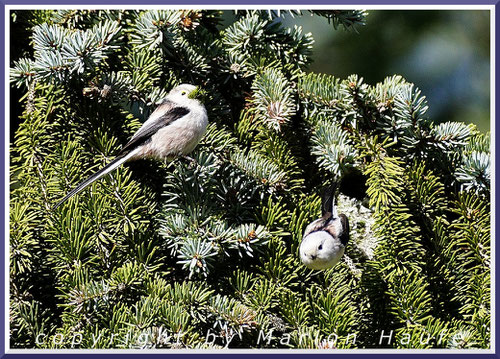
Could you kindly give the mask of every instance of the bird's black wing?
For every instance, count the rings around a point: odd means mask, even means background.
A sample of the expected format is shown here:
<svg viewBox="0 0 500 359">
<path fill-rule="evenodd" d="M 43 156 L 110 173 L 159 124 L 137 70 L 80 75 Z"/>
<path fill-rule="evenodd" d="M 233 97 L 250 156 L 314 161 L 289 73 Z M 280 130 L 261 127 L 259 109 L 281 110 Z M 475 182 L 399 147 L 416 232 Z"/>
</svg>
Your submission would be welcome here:
<svg viewBox="0 0 500 359">
<path fill-rule="evenodd" d="M 313 232 L 324 230 L 325 228 L 328 224 L 331 219 L 331 213 L 328 212 L 323 215 L 323 217 L 312 222 L 307 226 L 303 236 L 305 236 L 304 237 Z"/>
<path fill-rule="evenodd" d="M 154 134 L 161 128 L 166 126 L 188 114 L 190 111 L 185 107 L 177 106 L 171 101 L 166 100 L 161 103 L 151 115 L 150 118 L 156 116 L 158 117 L 150 124 L 146 127 L 142 126 L 126 145 L 121 149 L 120 154 L 121 155 L 125 154 L 149 141 Z"/>
</svg>

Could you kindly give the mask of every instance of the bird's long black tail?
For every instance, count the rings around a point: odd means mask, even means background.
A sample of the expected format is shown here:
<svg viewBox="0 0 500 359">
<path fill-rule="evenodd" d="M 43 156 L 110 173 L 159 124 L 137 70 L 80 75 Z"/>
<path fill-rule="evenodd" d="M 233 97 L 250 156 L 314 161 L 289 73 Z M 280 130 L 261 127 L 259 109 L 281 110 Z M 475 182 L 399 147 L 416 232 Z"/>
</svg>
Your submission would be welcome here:
<svg viewBox="0 0 500 359">
<path fill-rule="evenodd" d="M 55 210 L 56 209 L 67 200 L 81 191 L 94 182 L 112 171 L 118 167 L 127 160 L 134 155 L 136 151 L 131 151 L 131 152 L 120 155 L 103 168 L 94 174 L 81 183 L 70 192 L 52 208 Z"/>
<path fill-rule="evenodd" d="M 322 197 L 322 215 L 328 212 L 332 213 L 335 216 L 337 216 L 337 212 L 336 205 L 339 187 L 340 185 L 340 180 L 336 179 L 328 186 L 323 189 L 321 197 Z"/>
</svg>

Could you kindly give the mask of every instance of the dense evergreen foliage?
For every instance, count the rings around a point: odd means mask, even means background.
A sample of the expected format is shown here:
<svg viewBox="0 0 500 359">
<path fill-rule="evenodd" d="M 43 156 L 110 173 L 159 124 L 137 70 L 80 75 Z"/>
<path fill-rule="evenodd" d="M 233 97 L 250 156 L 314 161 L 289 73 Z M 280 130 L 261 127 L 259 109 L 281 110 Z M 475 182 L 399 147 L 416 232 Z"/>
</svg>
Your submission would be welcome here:
<svg viewBox="0 0 500 359">
<path fill-rule="evenodd" d="M 222 11 L 170 10 L 132 11 L 15 11 L 13 22 L 31 38 L 32 49 L 11 64 L 11 84 L 23 91 L 21 121 L 11 145 L 10 242 L 10 328 L 12 348 L 340 348 L 490 348 L 490 163 L 489 134 L 482 134 L 473 126 L 449 121 L 436 126 L 426 115 L 427 102 L 417 87 L 396 75 L 372 86 L 355 74 L 345 79 L 307 72 L 313 48 L 313 34 L 304 34 L 300 27 L 286 28 L 279 21 L 282 16 L 305 16 L 299 12 L 238 11 L 224 23 Z M 151 160 L 129 163 L 55 210 L 51 207 L 79 182 L 111 160 L 170 89 L 180 83 L 193 83 L 207 90 L 206 104 L 210 123 L 204 139 L 191 155 L 196 161 L 181 159 L 166 163 Z M 339 211 L 348 214 L 352 234 L 342 263 L 323 272 L 307 270 L 300 262 L 297 251 L 306 225 L 321 214 L 321 189 L 333 181 L 341 181 Z M 364 11 L 311 11 L 332 24 L 332 31 L 348 31 L 364 24 Z"/>
</svg>

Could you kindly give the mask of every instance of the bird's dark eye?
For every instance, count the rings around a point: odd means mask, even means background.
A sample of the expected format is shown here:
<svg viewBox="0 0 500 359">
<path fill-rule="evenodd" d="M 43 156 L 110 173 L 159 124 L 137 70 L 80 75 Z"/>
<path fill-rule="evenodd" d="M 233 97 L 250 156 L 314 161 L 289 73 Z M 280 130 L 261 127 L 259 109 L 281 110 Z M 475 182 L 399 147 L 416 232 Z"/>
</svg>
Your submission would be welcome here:
<svg viewBox="0 0 500 359">
<path fill-rule="evenodd" d="M 322 250 L 322 245 L 321 243 L 318 247 L 318 250 Z"/>
<path fill-rule="evenodd" d="M 186 95 L 187 92 L 186 91 L 182 91 L 181 94 L 182 95 Z"/>
</svg>

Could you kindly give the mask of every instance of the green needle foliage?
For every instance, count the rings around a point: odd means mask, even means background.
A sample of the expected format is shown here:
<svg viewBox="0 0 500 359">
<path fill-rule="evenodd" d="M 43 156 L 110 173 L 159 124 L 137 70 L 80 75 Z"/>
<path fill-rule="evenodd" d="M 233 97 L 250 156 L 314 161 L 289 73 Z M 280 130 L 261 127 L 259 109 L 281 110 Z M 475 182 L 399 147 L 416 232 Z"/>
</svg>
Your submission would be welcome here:
<svg viewBox="0 0 500 359">
<path fill-rule="evenodd" d="M 222 11 L 207 10 L 93 11 L 89 10 L 15 11 L 12 18 L 31 40 L 30 48 L 11 62 L 11 83 L 26 94 L 20 99 L 23 111 L 11 145 L 10 238 L 10 346 L 17 348 L 450 348 L 490 348 L 490 159 L 489 134 L 481 134 L 474 126 L 449 121 L 436 125 L 427 116 L 427 101 L 418 88 L 396 74 L 373 86 L 354 74 L 346 79 L 308 72 L 314 40 L 299 27 L 283 27 L 280 17 L 310 15 L 323 17 L 338 31 L 352 30 L 364 25 L 365 11 L 236 11 L 229 21 Z M 189 159 L 178 159 L 168 163 L 146 160 L 127 164 L 55 210 L 51 207 L 79 182 L 109 162 L 172 87 L 184 82 L 203 86 L 210 123 L 206 135 Z M 305 226 L 321 214 L 321 187 L 340 180 L 339 210 L 349 217 L 352 235 L 341 264 L 319 273 L 303 267 L 297 253 Z"/>
</svg>

